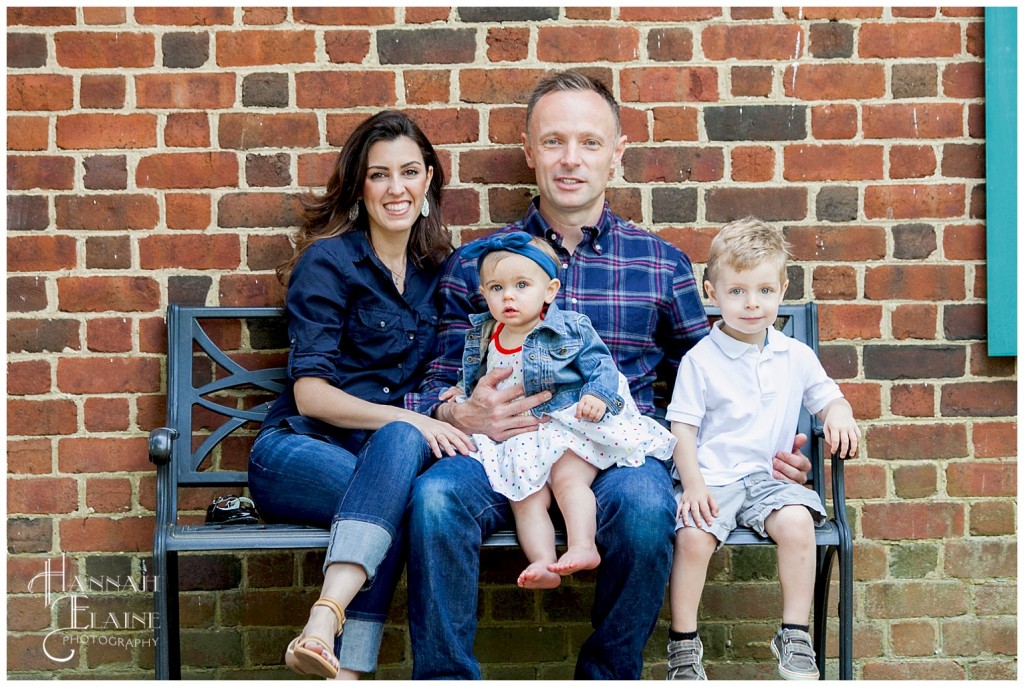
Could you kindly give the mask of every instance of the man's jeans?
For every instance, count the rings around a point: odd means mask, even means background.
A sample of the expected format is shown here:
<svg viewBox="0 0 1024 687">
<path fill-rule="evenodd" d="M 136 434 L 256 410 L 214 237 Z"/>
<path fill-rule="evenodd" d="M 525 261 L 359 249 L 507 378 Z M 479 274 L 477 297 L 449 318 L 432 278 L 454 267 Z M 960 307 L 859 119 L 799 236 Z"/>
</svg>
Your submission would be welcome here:
<svg viewBox="0 0 1024 687">
<path fill-rule="evenodd" d="M 368 574 L 368 582 L 346 610 L 345 632 L 336 642 L 335 651 L 343 668 L 364 672 L 374 671 L 386 617 L 407 553 L 403 518 L 415 478 L 429 465 L 432 455 L 420 432 L 409 423 L 393 422 L 375 432 L 356 455 L 313 436 L 298 434 L 287 428 L 266 429 L 258 437 L 250 453 L 249 482 L 251 494 L 265 520 L 332 528 L 325 564 L 344 562 L 361 565 Z"/>
<path fill-rule="evenodd" d="M 480 545 L 485 536 L 514 522 L 508 501 L 490 488 L 483 466 L 468 456 L 442 459 L 417 479 L 410 507 L 409 618 L 414 662 L 413 679 L 459 678 L 480 679 L 479 665 L 472 651 L 476 631 Z M 614 467 L 599 473 L 592 486 L 597 500 L 597 542 L 602 559 L 598 572 L 592 621 L 595 631 L 581 647 L 576 669 L 577 679 L 639 679 L 642 668 L 642 651 L 655 626 L 664 600 L 672 559 L 676 503 L 673 497 L 668 463 L 649 459 L 640 467 Z M 519 571 L 508 570 L 510 582 Z M 514 657 L 515 647 L 509 647 L 509 657 Z"/>
</svg>

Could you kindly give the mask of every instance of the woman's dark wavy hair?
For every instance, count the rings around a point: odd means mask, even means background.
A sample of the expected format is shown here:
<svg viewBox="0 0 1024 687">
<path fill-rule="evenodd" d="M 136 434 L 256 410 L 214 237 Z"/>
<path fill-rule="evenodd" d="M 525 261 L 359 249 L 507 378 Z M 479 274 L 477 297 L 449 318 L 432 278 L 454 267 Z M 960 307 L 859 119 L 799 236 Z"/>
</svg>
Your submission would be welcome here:
<svg viewBox="0 0 1024 687">
<path fill-rule="evenodd" d="M 453 249 L 451 235 L 441 219 L 442 191 L 445 181 L 442 165 L 432 145 L 420 128 L 406 114 L 388 109 L 366 119 L 352 132 L 336 160 L 333 171 L 322 195 L 312 194 L 302 199 L 303 223 L 296 234 L 293 255 L 276 269 L 280 281 L 287 285 L 292 271 L 304 252 L 316 241 L 341 235 L 354 230 L 368 231 L 368 214 L 362 206 L 355 222 L 349 219 L 349 210 L 359 202 L 367 170 L 368 149 L 375 143 L 407 137 L 414 141 L 420 149 L 425 166 L 433 168 L 432 179 L 425 193 L 430 205 L 429 217 L 418 216 L 410 235 L 408 257 L 419 268 L 439 266 Z"/>
</svg>

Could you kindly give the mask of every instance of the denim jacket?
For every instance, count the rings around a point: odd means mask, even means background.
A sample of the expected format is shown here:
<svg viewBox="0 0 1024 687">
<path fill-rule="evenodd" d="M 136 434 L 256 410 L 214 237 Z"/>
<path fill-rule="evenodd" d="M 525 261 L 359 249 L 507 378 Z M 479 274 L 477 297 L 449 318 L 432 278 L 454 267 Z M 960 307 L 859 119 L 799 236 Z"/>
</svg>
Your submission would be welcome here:
<svg viewBox="0 0 1024 687">
<path fill-rule="evenodd" d="M 536 417 L 571 406 L 585 394 L 590 394 L 602 400 L 613 415 L 622 411 L 624 400 L 618 393 L 619 372 L 608 349 L 595 330 L 587 316 L 571 311 L 562 311 L 552 302 L 545 317 L 525 339 L 522 351 L 525 394 L 531 395 L 547 389 L 553 392 L 552 398 L 531 411 Z M 470 314 L 471 329 L 466 332 L 462 367 L 458 386 L 468 395 L 485 372 L 487 348 L 497 322 L 489 313 Z"/>
</svg>

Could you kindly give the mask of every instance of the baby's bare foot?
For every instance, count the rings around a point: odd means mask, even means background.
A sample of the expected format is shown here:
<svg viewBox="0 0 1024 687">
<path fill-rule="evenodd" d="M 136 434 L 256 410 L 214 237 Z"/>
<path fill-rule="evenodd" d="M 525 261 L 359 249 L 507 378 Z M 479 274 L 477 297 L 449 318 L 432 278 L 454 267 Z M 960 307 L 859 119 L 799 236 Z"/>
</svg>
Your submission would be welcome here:
<svg viewBox="0 0 1024 687">
<path fill-rule="evenodd" d="M 523 588 L 530 589 L 553 589 L 560 585 L 561 580 L 559 575 L 549 570 L 549 566 L 543 562 L 535 562 L 528 566 L 521 574 L 518 579 L 518 585 Z"/>
<path fill-rule="evenodd" d="M 599 566 L 601 559 L 596 547 L 577 547 L 568 549 L 559 559 L 556 563 L 547 566 L 548 570 L 559 575 L 570 575 L 577 571 L 594 569 Z"/>
</svg>

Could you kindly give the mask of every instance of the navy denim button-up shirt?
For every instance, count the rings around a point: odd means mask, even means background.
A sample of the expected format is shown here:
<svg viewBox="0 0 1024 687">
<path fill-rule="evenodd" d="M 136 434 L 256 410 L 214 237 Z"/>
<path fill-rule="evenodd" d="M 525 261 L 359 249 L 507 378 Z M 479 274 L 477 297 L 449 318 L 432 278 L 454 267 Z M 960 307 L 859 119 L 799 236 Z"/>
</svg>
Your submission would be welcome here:
<svg viewBox="0 0 1024 687">
<path fill-rule="evenodd" d="M 291 275 L 286 300 L 290 346 L 288 364 L 289 384 L 269 412 L 263 427 L 276 427 L 284 420 L 298 433 L 319 435 L 324 439 L 351 449 L 358 447 L 369 433 L 338 428 L 299 415 L 293 392 L 294 381 L 303 377 L 319 377 L 352 395 L 373 403 L 400 405 L 404 395 L 417 387 L 433 354 L 438 320 L 436 290 L 441 268 L 420 270 L 409 260 L 404 295 L 397 292 L 389 272 L 373 252 L 364 231 L 352 231 L 340 236 L 317 241 L 306 250 Z"/>
</svg>

